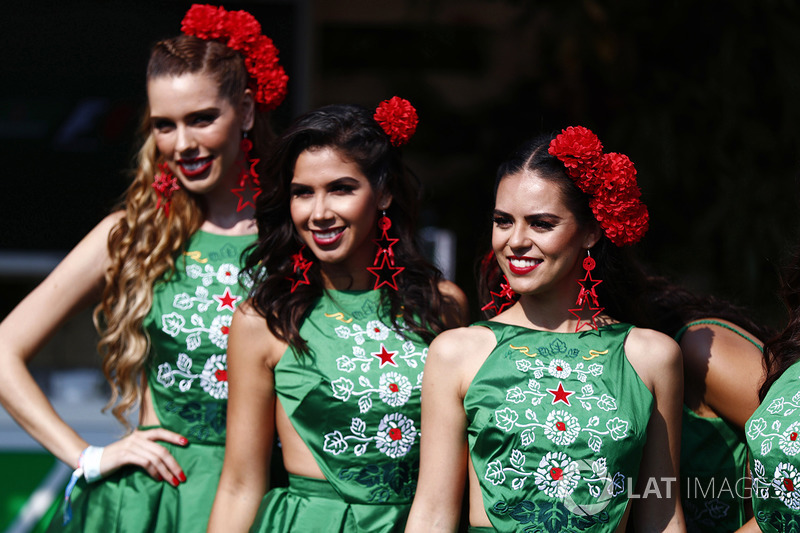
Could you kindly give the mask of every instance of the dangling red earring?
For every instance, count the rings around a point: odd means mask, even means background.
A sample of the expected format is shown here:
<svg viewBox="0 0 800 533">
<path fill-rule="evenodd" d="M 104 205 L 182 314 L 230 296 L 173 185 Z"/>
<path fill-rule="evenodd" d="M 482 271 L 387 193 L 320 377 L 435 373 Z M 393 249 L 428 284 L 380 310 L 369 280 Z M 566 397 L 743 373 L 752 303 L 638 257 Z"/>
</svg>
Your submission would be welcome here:
<svg viewBox="0 0 800 533">
<path fill-rule="evenodd" d="M 589 250 L 587 250 L 587 257 L 583 261 L 583 266 L 586 271 L 584 278 L 576 281 L 582 286 L 575 304 L 577 308 L 568 310 L 578 319 L 575 331 L 577 333 L 584 325 L 588 325 L 595 330 L 599 330 L 596 321 L 596 317 L 601 314 L 604 308 L 599 306 L 598 298 L 595 289 L 602 281 L 593 279 L 591 273 L 596 266 L 595 260 L 591 258 Z M 592 315 L 587 319 L 581 316 Z"/>
<path fill-rule="evenodd" d="M 250 153 L 253 147 L 253 143 L 247 137 L 247 132 L 244 132 L 240 147 L 244 157 L 240 163 L 240 169 L 238 187 L 231 189 L 231 192 L 239 198 L 237 208 L 237 212 L 239 212 L 249 205 L 255 208 L 255 201 L 261 192 L 259 176 L 255 169 L 256 165 L 260 162 L 259 158 L 250 158 Z"/>
<path fill-rule="evenodd" d="M 154 178 L 152 185 L 156 192 L 158 197 L 156 209 L 163 207 L 166 217 L 169 217 L 169 213 L 173 192 L 179 190 L 178 180 L 171 172 L 167 163 L 165 162 L 158 165 L 159 171 Z"/>
<path fill-rule="evenodd" d="M 310 282 L 308 278 L 308 271 L 314 262 L 303 257 L 303 250 L 307 247 L 303 245 L 298 252 L 292 255 L 291 258 L 293 265 L 292 276 L 286 276 L 286 279 L 292 282 L 291 293 L 295 291 L 299 285 L 310 285 Z"/>
<path fill-rule="evenodd" d="M 396 276 L 402 272 L 405 267 L 399 267 L 395 266 L 395 259 L 392 247 L 400 240 L 395 238 L 389 238 L 387 232 L 392 226 L 391 220 L 386 215 L 384 210 L 381 217 L 378 221 L 378 226 L 382 233 L 380 238 L 373 241 L 378 245 L 378 250 L 372 267 L 367 267 L 368 270 L 377 277 L 374 288 L 376 290 L 385 284 L 398 291 Z"/>
<path fill-rule="evenodd" d="M 510 306 L 515 303 L 516 294 L 510 286 L 507 277 L 503 275 L 504 282 L 501 282 L 500 286 L 501 288 L 500 292 L 490 291 L 491 301 L 482 307 L 480 311 L 487 311 L 494 307 L 496 315 L 502 313 L 505 308 Z"/>
</svg>

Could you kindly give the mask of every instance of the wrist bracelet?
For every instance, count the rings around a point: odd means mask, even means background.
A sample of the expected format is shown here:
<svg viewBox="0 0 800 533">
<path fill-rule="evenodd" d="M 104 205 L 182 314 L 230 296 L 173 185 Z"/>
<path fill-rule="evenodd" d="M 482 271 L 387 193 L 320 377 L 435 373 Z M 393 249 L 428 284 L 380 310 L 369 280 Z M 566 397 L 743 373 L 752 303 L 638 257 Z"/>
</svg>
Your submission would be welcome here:
<svg viewBox="0 0 800 533">
<path fill-rule="evenodd" d="M 100 471 L 100 464 L 104 448 L 105 447 L 89 446 L 83 452 L 81 456 L 81 466 L 83 470 L 83 475 L 87 482 L 90 483 L 97 481 L 103 477 Z"/>
</svg>

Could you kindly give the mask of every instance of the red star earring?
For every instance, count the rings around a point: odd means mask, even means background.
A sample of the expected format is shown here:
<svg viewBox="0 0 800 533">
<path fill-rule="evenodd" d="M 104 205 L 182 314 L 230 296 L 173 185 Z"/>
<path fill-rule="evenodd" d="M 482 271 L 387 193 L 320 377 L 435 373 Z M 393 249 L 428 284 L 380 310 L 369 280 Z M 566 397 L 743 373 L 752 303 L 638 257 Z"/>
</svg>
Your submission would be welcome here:
<svg viewBox="0 0 800 533">
<path fill-rule="evenodd" d="M 255 208 L 255 201 L 261 192 L 259 176 L 255 169 L 256 165 L 260 162 L 259 158 L 250 158 L 250 153 L 253 147 L 252 141 L 247 138 L 247 132 L 244 132 L 244 136 L 241 142 L 240 148 L 243 153 L 243 160 L 239 163 L 240 169 L 238 187 L 231 189 L 231 192 L 239 198 L 237 208 L 237 212 L 241 211 L 249 205 Z"/>
<path fill-rule="evenodd" d="M 378 250 L 372 267 L 367 267 L 368 270 L 377 277 L 374 287 L 375 291 L 382 286 L 387 285 L 393 289 L 398 290 L 396 278 L 406 267 L 401 267 L 395 266 L 395 259 L 392 247 L 400 240 L 395 238 L 389 238 L 387 232 L 392 226 L 391 220 L 386 215 L 384 210 L 381 217 L 378 221 L 378 226 L 382 233 L 380 238 L 373 241 L 378 245 Z"/>
<path fill-rule="evenodd" d="M 576 280 L 581 287 L 576 303 L 577 308 L 568 310 L 578 319 L 575 331 L 577 333 L 585 324 L 596 330 L 598 329 L 596 319 L 602 312 L 604 308 L 599 306 L 598 299 L 595 289 L 602 281 L 593 279 L 591 273 L 596 266 L 595 260 L 591 258 L 589 251 L 587 249 L 587 257 L 583 261 L 583 266 L 586 271 L 584 278 Z"/>
<path fill-rule="evenodd" d="M 501 282 L 500 286 L 501 290 L 498 292 L 490 291 L 491 301 L 482 307 L 480 311 L 487 311 L 493 308 L 495 309 L 495 314 L 501 314 L 505 308 L 509 307 L 515 303 L 516 294 L 511 288 L 506 276 L 503 275 L 504 282 Z"/>
<path fill-rule="evenodd" d="M 303 245 L 298 252 L 292 255 L 291 259 L 293 263 L 291 276 L 286 276 L 286 279 L 292 282 L 291 293 L 295 291 L 299 285 L 310 285 L 310 282 L 308 278 L 308 271 L 314 262 L 303 257 L 303 250 L 307 247 Z"/>
<path fill-rule="evenodd" d="M 152 185 L 156 192 L 158 197 L 156 209 L 163 207 L 165 216 L 169 218 L 169 213 L 173 192 L 179 190 L 178 180 L 171 172 L 167 163 L 165 162 L 158 165 L 159 171 L 154 178 Z"/>
</svg>

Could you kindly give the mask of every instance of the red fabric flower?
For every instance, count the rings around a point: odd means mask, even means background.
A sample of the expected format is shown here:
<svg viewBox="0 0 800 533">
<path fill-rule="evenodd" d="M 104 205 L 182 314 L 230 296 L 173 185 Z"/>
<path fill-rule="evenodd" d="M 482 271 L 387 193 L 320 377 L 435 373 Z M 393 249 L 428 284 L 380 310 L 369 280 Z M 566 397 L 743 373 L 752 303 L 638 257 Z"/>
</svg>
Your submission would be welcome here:
<svg viewBox="0 0 800 533">
<path fill-rule="evenodd" d="M 183 33 L 207 40 L 218 40 L 230 48 L 239 52 L 244 56 L 245 65 L 252 80 L 252 87 L 255 100 L 263 112 L 275 109 L 284 99 L 287 93 L 288 77 L 278 61 L 278 50 L 269 38 L 261 34 L 261 24 L 247 11 L 235 11 L 227 12 L 224 8 L 207 5 L 193 4 L 185 15 L 180 29 Z"/>
<path fill-rule="evenodd" d="M 407 143 L 413 135 L 416 129 L 418 122 L 418 116 L 416 111 L 409 101 L 394 95 L 391 99 L 381 102 L 374 115 L 374 118 L 389 137 L 392 145 L 397 146 L 401 146 Z"/>
<path fill-rule="evenodd" d="M 585 127 L 577 126 L 565 129 L 551 141 L 548 152 L 559 159 L 565 166 L 567 173 L 581 190 L 592 196 L 590 207 L 606 236 L 617 246 L 624 246 L 637 243 L 648 230 L 649 216 L 646 206 L 640 201 L 641 192 L 637 184 L 635 167 L 627 156 L 617 153 L 602 154 L 602 145 L 597 137 Z"/>
</svg>

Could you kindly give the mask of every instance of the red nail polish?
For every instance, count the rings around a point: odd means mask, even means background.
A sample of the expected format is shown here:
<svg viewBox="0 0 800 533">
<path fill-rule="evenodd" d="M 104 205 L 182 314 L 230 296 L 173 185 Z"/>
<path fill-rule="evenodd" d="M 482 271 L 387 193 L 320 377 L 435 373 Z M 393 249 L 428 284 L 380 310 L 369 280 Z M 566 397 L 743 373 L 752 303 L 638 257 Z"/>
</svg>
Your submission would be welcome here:
<svg viewBox="0 0 800 533">
<path fill-rule="evenodd" d="M 187 439 L 182 437 L 179 442 L 180 442 L 180 444 L 184 446 L 188 444 L 188 440 Z"/>
<path fill-rule="evenodd" d="M 180 476 L 179 475 L 181 482 L 186 482 L 186 477 L 185 473 L 181 471 Z"/>
<path fill-rule="evenodd" d="M 161 475 L 159 474 L 156 475 L 156 480 L 158 481 L 162 481 L 163 479 Z"/>
<path fill-rule="evenodd" d="M 177 487 L 179 484 L 179 482 L 177 478 L 175 477 L 173 477 L 172 482 L 173 486 Z"/>
</svg>

